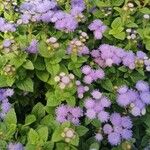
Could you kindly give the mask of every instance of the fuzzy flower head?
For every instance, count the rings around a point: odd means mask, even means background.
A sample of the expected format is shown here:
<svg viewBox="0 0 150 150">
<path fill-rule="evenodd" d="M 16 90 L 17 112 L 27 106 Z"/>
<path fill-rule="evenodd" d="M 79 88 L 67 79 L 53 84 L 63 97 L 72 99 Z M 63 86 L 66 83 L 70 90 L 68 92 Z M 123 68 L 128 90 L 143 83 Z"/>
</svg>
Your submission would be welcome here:
<svg viewBox="0 0 150 150">
<path fill-rule="evenodd" d="M 68 87 L 68 88 L 72 87 L 74 82 L 73 82 L 75 77 L 72 73 L 68 74 L 67 74 L 63 72 L 60 73 L 60 74 L 54 77 L 54 81 L 56 82 L 60 89 L 62 89 L 62 90 Z"/>
<path fill-rule="evenodd" d="M 79 123 L 79 118 L 83 116 L 83 112 L 81 108 L 77 107 L 72 107 L 68 105 L 61 105 L 57 107 L 55 111 L 56 115 L 56 120 L 61 123 L 68 121 L 72 122 L 73 124 L 78 125 Z"/>
<path fill-rule="evenodd" d="M 97 90 L 93 90 L 91 94 L 92 98 L 89 97 L 85 99 L 84 105 L 86 109 L 86 114 L 85 112 L 86 117 L 90 119 L 94 119 L 96 118 L 102 122 L 107 122 L 109 119 L 109 113 L 105 111 L 105 108 L 109 107 L 111 104 L 110 100 L 106 97 L 105 97 Z"/>
<path fill-rule="evenodd" d="M 95 39 L 101 39 L 103 36 L 103 34 L 107 28 L 107 26 L 105 26 L 101 20 L 97 19 L 95 20 L 90 24 L 88 28 L 92 31 L 93 31 Z"/>
<path fill-rule="evenodd" d="M 130 117 L 128 116 L 122 116 L 118 113 L 115 112 L 110 115 L 110 119 L 109 119 L 108 123 L 104 124 L 103 128 L 102 129 L 103 133 L 108 136 L 108 141 L 110 144 L 116 146 L 114 145 L 118 145 L 124 140 L 130 140 L 132 137 L 132 129 L 131 131 L 132 126 L 132 122 Z"/>
<path fill-rule="evenodd" d="M 73 39 L 69 44 L 69 45 L 67 49 L 67 53 L 70 54 L 77 54 L 79 56 L 85 55 L 89 54 L 89 50 L 87 46 L 80 40 L 76 39 Z"/>
<path fill-rule="evenodd" d="M 30 44 L 28 48 L 26 50 L 28 53 L 35 54 L 38 52 L 38 41 L 34 39 L 33 39 Z"/>
<path fill-rule="evenodd" d="M 24 148 L 22 144 L 20 143 L 9 143 L 7 149 L 10 150 L 24 150 Z"/>
</svg>

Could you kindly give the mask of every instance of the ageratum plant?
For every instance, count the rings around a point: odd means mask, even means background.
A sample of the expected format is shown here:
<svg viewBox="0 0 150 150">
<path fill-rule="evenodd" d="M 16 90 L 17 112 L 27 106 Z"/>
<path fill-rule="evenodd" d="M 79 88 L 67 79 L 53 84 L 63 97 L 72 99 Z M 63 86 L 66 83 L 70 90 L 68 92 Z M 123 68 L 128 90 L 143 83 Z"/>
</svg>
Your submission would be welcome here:
<svg viewBox="0 0 150 150">
<path fill-rule="evenodd" d="M 150 0 L 4 0 L 0 0 L 0 150 L 150 150 L 150 81 L 149 77 L 150 67 Z"/>
</svg>

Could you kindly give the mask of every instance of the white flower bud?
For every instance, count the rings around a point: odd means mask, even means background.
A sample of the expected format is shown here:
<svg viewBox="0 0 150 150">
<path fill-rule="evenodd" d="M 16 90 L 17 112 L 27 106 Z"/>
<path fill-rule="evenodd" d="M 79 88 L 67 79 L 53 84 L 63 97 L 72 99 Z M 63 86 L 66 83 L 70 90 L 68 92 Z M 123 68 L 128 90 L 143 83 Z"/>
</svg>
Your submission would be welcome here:
<svg viewBox="0 0 150 150">
<path fill-rule="evenodd" d="M 127 39 L 131 39 L 131 36 L 127 36 Z"/>
<path fill-rule="evenodd" d="M 128 7 L 133 8 L 134 6 L 134 4 L 132 3 L 128 3 Z"/>
<path fill-rule="evenodd" d="M 59 76 L 55 76 L 54 80 L 55 82 L 59 82 L 60 81 L 60 77 Z"/>
<path fill-rule="evenodd" d="M 70 79 L 74 79 L 74 75 L 70 73 L 69 75 Z"/>
<path fill-rule="evenodd" d="M 131 33 L 131 29 L 129 28 L 130 29 L 126 29 L 127 34 L 128 33 Z"/>
<path fill-rule="evenodd" d="M 49 42 L 54 43 L 58 40 L 54 37 L 50 37 L 49 40 Z"/>
<path fill-rule="evenodd" d="M 61 77 L 67 75 L 63 72 L 61 72 L 60 75 Z"/>
<path fill-rule="evenodd" d="M 135 39 L 136 37 L 136 35 L 135 34 L 131 34 L 131 39 Z"/>
<path fill-rule="evenodd" d="M 144 14 L 143 18 L 144 16 L 144 19 L 150 19 L 150 15 L 146 14 Z"/>
<path fill-rule="evenodd" d="M 71 138 L 75 137 L 74 136 L 74 131 L 70 129 L 67 131 L 66 131 L 65 135 L 66 133 L 66 137 Z"/>
<path fill-rule="evenodd" d="M 141 112 L 142 115 L 145 115 L 146 113 L 146 109 L 144 107 Z"/>
</svg>

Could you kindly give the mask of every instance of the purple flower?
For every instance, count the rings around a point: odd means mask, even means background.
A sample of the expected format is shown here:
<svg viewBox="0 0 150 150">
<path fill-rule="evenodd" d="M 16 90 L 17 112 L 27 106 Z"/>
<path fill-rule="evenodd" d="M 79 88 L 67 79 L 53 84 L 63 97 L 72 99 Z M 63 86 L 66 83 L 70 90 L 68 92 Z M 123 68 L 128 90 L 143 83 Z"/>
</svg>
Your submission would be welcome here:
<svg viewBox="0 0 150 150">
<path fill-rule="evenodd" d="M 103 140 L 103 137 L 101 133 L 96 133 L 95 138 L 96 140 L 100 142 L 101 141 Z"/>
<path fill-rule="evenodd" d="M 113 130 L 112 126 L 109 124 L 105 124 L 103 127 L 103 132 L 106 134 L 110 134 Z"/>
<path fill-rule="evenodd" d="M 84 106 L 88 109 L 90 109 L 94 107 L 95 103 L 95 101 L 93 99 L 89 98 L 88 97 L 85 101 Z"/>
<path fill-rule="evenodd" d="M 101 93 L 97 90 L 93 90 L 91 94 L 92 95 L 94 99 L 100 99 L 102 97 L 102 93 Z"/>
<path fill-rule="evenodd" d="M 137 82 L 135 87 L 137 87 L 135 88 L 139 91 L 145 92 L 149 91 L 149 84 L 146 82 L 141 80 Z"/>
<path fill-rule="evenodd" d="M 100 101 L 101 106 L 104 107 L 110 107 L 111 103 L 109 99 L 106 97 L 102 97 Z"/>
<path fill-rule="evenodd" d="M 126 140 L 130 140 L 132 137 L 132 131 L 127 129 L 123 129 L 121 133 L 122 138 Z"/>
<path fill-rule="evenodd" d="M 105 111 L 100 111 L 102 112 L 98 113 L 98 119 L 102 122 L 107 122 L 109 118 L 109 113 Z"/>
<path fill-rule="evenodd" d="M 121 138 L 120 134 L 116 133 L 117 132 L 113 132 L 108 135 L 108 140 L 111 145 L 116 145 L 120 144 L 121 140 Z"/>
<path fill-rule="evenodd" d="M 105 26 L 101 20 L 97 19 L 95 20 L 90 24 L 88 28 L 92 31 L 93 31 L 95 39 L 101 39 L 103 36 L 103 34 L 107 28 L 107 26 Z"/>
<path fill-rule="evenodd" d="M 119 105 L 124 107 L 130 104 L 131 100 L 131 98 L 129 94 L 127 93 L 123 93 L 125 94 L 118 95 L 117 100 L 117 102 Z"/>
<path fill-rule="evenodd" d="M 117 90 L 119 94 L 123 94 L 127 92 L 128 88 L 127 86 L 120 86 L 122 87 L 118 88 L 118 90 Z"/>
<path fill-rule="evenodd" d="M 87 65 L 83 66 L 81 70 L 83 74 L 84 73 L 86 75 L 90 73 L 91 71 L 91 67 Z"/>
<path fill-rule="evenodd" d="M 119 113 L 112 113 L 110 117 L 110 120 L 113 125 L 120 125 L 121 123 L 121 117 Z"/>
<path fill-rule="evenodd" d="M 84 83 L 89 84 L 91 84 L 93 81 L 92 77 L 88 75 L 83 78 Z"/>
<path fill-rule="evenodd" d="M 12 43 L 10 39 L 5 39 L 3 42 L 3 47 L 8 48 Z"/>
<path fill-rule="evenodd" d="M 9 143 L 8 147 L 6 148 L 9 150 L 24 150 L 24 148 L 22 144 L 20 143 Z"/>
<path fill-rule="evenodd" d="M 59 106 L 58 106 L 55 111 L 56 115 L 56 120 L 61 123 L 68 121 L 72 122 L 73 124 L 78 125 L 79 123 L 79 118 L 83 116 L 83 112 L 81 108 L 79 107 L 72 107 L 68 105 L 63 105 L 63 104 Z"/>
<path fill-rule="evenodd" d="M 148 56 L 143 52 L 141 51 L 137 51 L 136 56 L 137 54 L 138 59 L 143 59 Z"/>
<path fill-rule="evenodd" d="M 38 41 L 34 39 L 33 39 L 30 44 L 28 48 L 26 50 L 28 53 L 35 54 L 38 52 Z"/>
<path fill-rule="evenodd" d="M 96 113 L 94 109 L 88 109 L 85 114 L 86 114 L 86 116 L 90 119 L 95 119 L 96 117 Z"/>
<path fill-rule="evenodd" d="M 146 104 L 150 104 L 150 92 L 141 92 L 140 95 L 141 100 Z"/>
<path fill-rule="evenodd" d="M 125 116 L 121 118 L 121 123 L 122 127 L 129 129 L 132 128 L 133 125 L 132 124 L 131 118 L 127 116 Z"/>
<path fill-rule="evenodd" d="M 140 116 L 141 113 L 140 108 L 136 107 L 133 107 L 131 110 L 131 114 L 134 116 Z"/>
</svg>

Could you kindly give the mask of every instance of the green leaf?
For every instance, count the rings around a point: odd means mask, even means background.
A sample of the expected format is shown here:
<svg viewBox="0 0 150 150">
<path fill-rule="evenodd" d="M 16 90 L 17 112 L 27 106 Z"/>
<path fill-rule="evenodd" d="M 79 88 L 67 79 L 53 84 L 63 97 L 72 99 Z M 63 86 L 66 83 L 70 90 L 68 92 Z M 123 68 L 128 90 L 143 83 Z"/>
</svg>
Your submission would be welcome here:
<svg viewBox="0 0 150 150">
<path fill-rule="evenodd" d="M 41 57 L 37 57 L 36 61 L 34 63 L 33 61 L 35 69 L 40 70 L 45 70 L 45 63 L 43 58 Z"/>
<path fill-rule="evenodd" d="M 41 41 L 39 44 L 39 51 L 40 55 L 46 58 L 50 58 L 51 56 L 51 55 L 48 49 L 47 48 L 47 44 L 45 42 Z"/>
<path fill-rule="evenodd" d="M 30 79 L 32 78 L 26 78 L 26 79 L 18 81 L 16 84 L 18 88 L 24 91 L 33 92 L 33 84 L 34 84 L 32 80 Z"/>
<path fill-rule="evenodd" d="M 34 70 L 34 68 L 33 63 L 29 60 L 27 60 L 23 65 L 23 66 L 25 69 Z"/>
<path fill-rule="evenodd" d="M 36 74 L 39 79 L 44 82 L 47 82 L 49 78 L 49 73 L 46 71 L 40 71 L 36 70 Z"/>
<path fill-rule="evenodd" d="M 40 103 L 38 103 L 33 107 L 32 114 L 33 114 L 39 119 L 40 119 L 45 116 L 45 109 L 43 104 L 39 102 Z"/>
<path fill-rule="evenodd" d="M 125 36 L 125 32 L 121 32 L 117 34 L 113 34 L 114 37 L 121 40 L 124 40 L 126 35 Z"/>
<path fill-rule="evenodd" d="M 33 115 L 31 114 L 27 116 L 25 120 L 25 126 L 29 125 L 36 121 L 36 117 Z"/>
<path fill-rule="evenodd" d="M 10 109 L 10 110 L 6 115 L 4 121 L 9 128 L 9 125 L 13 124 L 16 125 L 17 124 L 17 120 L 15 110 L 14 109 Z"/>
<path fill-rule="evenodd" d="M 47 102 L 47 106 L 59 106 L 57 105 L 61 104 L 61 98 L 53 94 L 55 93 L 52 92 L 47 92 L 46 94 Z"/>
<path fill-rule="evenodd" d="M 60 127 L 56 128 L 52 136 L 52 140 L 53 142 L 57 142 L 63 140 L 63 137 L 61 135 L 63 131 L 64 130 Z"/>
<path fill-rule="evenodd" d="M 146 7 L 142 8 L 139 10 L 139 11 L 143 13 L 144 14 L 150 14 L 150 9 Z"/>
<path fill-rule="evenodd" d="M 79 136 L 76 134 L 75 138 L 71 140 L 71 142 L 70 143 L 75 146 L 78 146 L 79 144 Z"/>
<path fill-rule="evenodd" d="M 99 143 L 93 143 L 90 145 L 90 149 L 89 150 L 95 149 L 93 150 L 99 150 Z"/>
<path fill-rule="evenodd" d="M 43 147 L 44 150 L 53 150 L 54 146 L 54 143 L 51 141 L 49 141 L 45 143 Z"/>
<path fill-rule="evenodd" d="M 89 129 L 84 126 L 81 125 L 76 127 L 76 131 L 80 137 L 81 136 L 82 136 L 86 134 L 89 130 Z"/>
<path fill-rule="evenodd" d="M 99 7 L 110 7 L 111 5 L 110 1 L 108 1 L 104 2 L 99 0 L 95 0 L 95 4 Z"/>
<path fill-rule="evenodd" d="M 33 144 L 34 144 L 38 143 L 39 139 L 39 135 L 38 134 L 35 130 L 31 129 L 30 130 L 28 134 L 28 143 Z"/>
<path fill-rule="evenodd" d="M 46 68 L 49 73 L 53 76 L 57 75 L 57 73 L 58 73 L 60 69 L 60 65 L 58 64 L 51 64 L 50 60 L 48 61 L 46 61 Z"/>
<path fill-rule="evenodd" d="M 124 2 L 124 0 L 111 0 L 111 4 L 114 6 L 119 6 L 123 4 Z"/>
<path fill-rule="evenodd" d="M 71 106 L 75 106 L 76 102 L 76 101 L 75 97 L 71 96 L 66 99 L 67 103 Z"/>
<path fill-rule="evenodd" d="M 108 91 L 112 92 L 113 90 L 113 85 L 110 79 L 106 79 L 102 81 L 101 86 Z"/>
<path fill-rule="evenodd" d="M 116 29 L 122 26 L 122 24 L 123 26 L 122 21 L 120 17 L 118 17 L 112 22 L 111 27 L 115 29 Z"/>
<path fill-rule="evenodd" d="M 41 140 L 42 138 L 43 142 L 46 142 L 48 138 L 48 128 L 46 127 L 41 127 L 41 128 L 37 130 L 37 131 L 39 135 Z"/>
<path fill-rule="evenodd" d="M 93 126 L 97 127 L 97 128 L 101 126 L 101 122 L 97 119 L 93 119 L 95 120 L 91 120 L 93 121 L 91 122 Z"/>
</svg>

